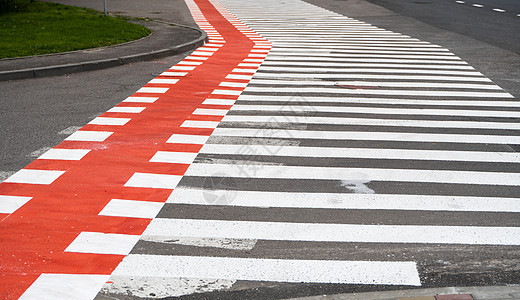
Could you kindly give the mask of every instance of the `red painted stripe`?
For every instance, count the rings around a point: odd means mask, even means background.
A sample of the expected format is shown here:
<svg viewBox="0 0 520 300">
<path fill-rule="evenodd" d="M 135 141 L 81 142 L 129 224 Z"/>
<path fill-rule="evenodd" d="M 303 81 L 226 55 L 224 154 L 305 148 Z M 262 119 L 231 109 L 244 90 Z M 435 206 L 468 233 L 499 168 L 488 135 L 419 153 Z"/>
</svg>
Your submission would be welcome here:
<svg viewBox="0 0 520 300">
<path fill-rule="evenodd" d="M 185 60 L 202 62 L 202 65 L 189 65 L 195 68 L 189 71 L 169 70 L 173 72 L 188 72 L 187 76 L 159 76 L 158 78 L 180 78 L 176 84 L 156 84 L 150 83 L 144 86 L 170 88 L 166 93 L 134 93 L 134 97 L 159 97 L 154 103 L 140 103 L 122 102 L 116 107 L 146 107 L 141 113 L 128 113 L 106 112 L 101 117 L 131 118 L 124 126 L 86 125 L 80 131 L 108 131 L 114 133 L 103 142 L 64 141 L 55 148 L 72 149 L 93 149 L 80 161 L 36 160 L 25 168 L 29 169 L 66 171 L 50 185 L 10 183 L 0 183 L 0 195 L 29 196 L 34 198 L 12 214 L 0 216 L 0 299 L 16 299 L 43 273 L 84 274 L 110 274 L 122 259 L 123 255 L 111 255 L 63 252 L 82 231 L 140 235 L 151 221 L 147 219 L 101 216 L 97 215 L 111 199 L 122 199 L 146 201 L 165 202 L 172 189 L 123 187 L 135 172 L 175 175 L 183 175 L 189 165 L 185 164 L 153 163 L 148 162 L 157 151 L 198 152 L 202 146 L 187 144 L 170 144 L 166 142 L 172 134 L 190 134 L 210 136 L 212 129 L 183 128 L 179 126 L 186 120 L 220 121 L 223 117 L 217 116 L 191 115 L 196 108 L 209 108 L 230 109 L 229 105 L 202 105 L 205 98 L 237 99 L 237 95 L 211 95 L 215 89 L 240 91 L 244 88 L 220 87 L 220 82 L 249 82 L 245 80 L 231 80 L 224 78 L 250 55 L 255 43 L 243 33 L 250 35 L 251 29 L 237 29 L 226 17 L 236 21 L 217 1 L 194 0 L 203 15 L 198 14 L 193 3 L 188 3 L 197 22 L 211 25 L 224 40 L 211 38 L 209 47 L 217 49 L 207 60 Z M 268 51 L 270 46 L 261 46 Z"/>
</svg>

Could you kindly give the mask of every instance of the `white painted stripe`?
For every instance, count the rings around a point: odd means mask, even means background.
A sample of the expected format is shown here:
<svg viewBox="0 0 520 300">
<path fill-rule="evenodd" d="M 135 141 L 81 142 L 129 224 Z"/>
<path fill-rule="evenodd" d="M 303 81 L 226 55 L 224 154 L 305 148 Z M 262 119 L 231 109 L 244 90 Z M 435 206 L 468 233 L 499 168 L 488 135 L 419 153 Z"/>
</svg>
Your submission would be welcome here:
<svg viewBox="0 0 520 300">
<path fill-rule="evenodd" d="M 267 66 L 262 66 L 257 69 L 260 71 L 268 71 L 291 72 L 302 72 L 309 73 L 324 72 L 341 74 L 356 73 L 376 73 L 405 74 L 430 74 L 453 75 L 457 75 L 461 76 L 465 75 L 474 76 L 483 76 L 480 72 L 473 71 L 451 70 L 440 70 L 418 69 L 387 68 L 382 69 L 372 68 L 335 68 L 313 67 L 289 67 Z"/>
<path fill-rule="evenodd" d="M 315 124 L 342 125 L 354 125 L 377 126 L 408 127 L 435 128 L 462 128 L 485 129 L 499 129 L 520 130 L 520 123 L 490 122 L 466 121 L 443 121 L 421 120 L 378 119 L 366 118 L 350 118 L 328 117 L 287 116 L 273 116 L 239 115 L 226 115 L 221 122 L 244 122 L 267 123 L 292 123 Z"/>
<path fill-rule="evenodd" d="M 255 73 L 257 69 L 246 69 L 240 68 L 236 68 L 232 70 L 232 72 L 237 73 Z"/>
<path fill-rule="evenodd" d="M 160 88 L 146 87 L 142 87 L 136 92 L 139 93 L 164 93 L 170 88 Z"/>
<path fill-rule="evenodd" d="M 315 74 L 293 73 L 258 73 L 254 78 L 261 79 L 277 79 L 281 78 L 302 79 L 318 79 L 316 78 L 325 79 L 333 78 L 337 80 L 346 79 L 375 79 L 396 80 L 394 79 L 403 80 L 445 81 L 458 81 L 481 82 L 493 82 L 489 79 L 484 77 L 464 76 L 460 76 L 418 75 L 406 75 L 372 74 L 326 74 L 321 73 Z"/>
<path fill-rule="evenodd" d="M 107 125 L 122 126 L 124 125 L 132 119 L 128 118 L 123 118 L 103 117 L 96 117 L 96 118 L 89 122 L 88 124 L 95 125 Z"/>
<path fill-rule="evenodd" d="M 480 4 L 479 4 L 473 4 L 474 7 L 479 7 L 480 8 L 484 6 Z"/>
<path fill-rule="evenodd" d="M 199 135 L 195 135 L 177 134 L 173 134 L 167 141 L 167 143 L 171 143 L 192 144 L 205 144 L 209 137 L 210 136 Z"/>
<path fill-rule="evenodd" d="M 172 70 L 174 70 L 179 71 L 177 70 L 186 71 L 190 71 L 195 69 L 195 67 L 191 66 L 183 66 L 175 65 L 177 66 L 173 66 L 169 69 Z M 194 52 L 193 54 L 195 54 Z"/>
<path fill-rule="evenodd" d="M 520 199 L 516 198 L 482 197 L 450 196 L 410 195 L 388 194 L 328 193 L 268 192 L 263 191 L 215 190 L 184 188 L 176 188 L 168 198 L 167 203 L 201 205 L 222 205 L 226 206 L 292 208 L 342 209 L 383 210 L 414 210 L 437 211 L 459 211 L 464 212 L 468 211 L 491 212 L 520 212 Z M 222 196 L 222 201 L 210 201 L 214 198 L 208 198 L 208 194 Z"/>
<path fill-rule="evenodd" d="M 474 135 L 452 134 L 419 133 L 397 132 L 381 132 L 359 131 L 318 131 L 296 130 L 281 129 L 241 128 L 225 128 L 219 127 L 213 133 L 214 136 L 229 136 L 233 137 L 266 138 L 301 139 L 336 140 L 360 140 L 383 141 L 420 142 L 449 143 L 505 144 L 520 144 L 520 136 L 496 135 Z"/>
<path fill-rule="evenodd" d="M 305 64 L 309 63 L 309 65 L 323 64 L 323 66 L 329 66 L 336 65 L 342 66 L 346 63 L 353 62 L 376 63 L 397 63 L 420 64 L 432 64 L 436 65 L 440 64 L 463 65 L 467 65 L 467 63 L 463 61 L 455 60 L 437 60 L 417 59 L 381 58 L 322 58 L 300 57 L 292 57 L 284 59 L 274 59 L 269 56 L 265 61 L 265 65 L 279 64 L 288 65 L 298 65 Z M 295 61 L 305 61 L 304 63 L 300 62 L 292 62 Z M 421 66 L 415 66 L 420 68 Z"/>
<path fill-rule="evenodd" d="M 328 242 L 401 243 L 450 244 L 487 245 L 520 245 L 520 227 L 487 227 L 465 226 L 436 226 L 414 225 L 369 225 L 347 224 L 303 223 L 236 221 L 181 219 L 167 219 L 157 218 L 152 221 L 143 234 L 145 236 L 160 236 L 214 238 L 226 238 L 272 240 Z"/>
<path fill-rule="evenodd" d="M 196 49 L 198 50 L 196 51 L 209 51 L 214 52 L 218 50 L 219 50 L 219 48 L 207 47 L 200 47 Z"/>
<path fill-rule="evenodd" d="M 390 63 L 392 62 L 384 63 L 339 63 L 317 62 L 291 62 L 281 61 L 283 62 L 275 61 L 264 61 L 261 67 L 270 66 L 294 66 L 317 67 L 333 67 L 354 68 L 358 67 L 373 68 L 383 67 L 422 69 L 442 69 L 465 70 L 474 70 L 474 68 L 468 65 L 443 65 L 434 63 L 430 64 L 416 64 Z"/>
<path fill-rule="evenodd" d="M 237 100 L 223 99 L 214 99 L 208 98 L 201 104 L 212 105 L 233 105 L 236 101 Z"/>
<path fill-rule="evenodd" d="M 194 56 L 189 56 L 184 59 L 196 60 L 200 60 L 204 61 L 208 59 L 208 57 Z"/>
<path fill-rule="evenodd" d="M 258 67 L 262 64 L 252 63 L 240 63 L 239 62 L 238 67 Z"/>
<path fill-rule="evenodd" d="M 253 77 L 249 75 L 242 75 L 230 74 L 226 76 L 226 79 L 230 79 L 243 80 L 249 80 Z"/>
<path fill-rule="evenodd" d="M 253 145 L 219 144 L 207 144 L 202 147 L 199 153 L 212 154 L 241 155 L 281 156 L 300 157 L 355 158 L 368 159 L 389 159 L 412 160 L 456 161 L 489 162 L 520 163 L 520 153 L 512 152 L 491 152 L 469 151 L 429 150 L 396 149 L 370 148 L 353 148 L 319 147 L 287 146 Z"/>
<path fill-rule="evenodd" d="M 134 173 L 130 179 L 125 183 L 125 187 L 153 188 L 166 189 L 174 189 L 183 177 L 180 175 L 159 174 L 143 173 Z"/>
<path fill-rule="evenodd" d="M 185 60 L 182 61 L 177 64 L 180 65 L 192 65 L 197 66 L 202 64 L 202 62 L 196 61 L 189 61 L 185 59 Z M 158 81 L 157 83 L 159 83 Z"/>
<path fill-rule="evenodd" d="M 207 115 L 220 116 L 224 116 L 227 114 L 228 110 L 222 109 L 206 109 L 198 108 L 192 113 L 195 115 Z"/>
<path fill-rule="evenodd" d="M 42 273 L 36 280 L 22 295 L 19 299 L 22 300 L 45 299 L 68 300 L 72 299 L 79 300 L 91 300 L 95 298 L 99 291 L 111 275 L 70 274 L 48 274 Z"/>
<path fill-rule="evenodd" d="M 217 164 L 195 163 L 190 166 L 184 175 L 189 176 L 247 178 L 276 179 L 299 179 L 322 180 L 338 180 L 350 182 L 390 181 L 391 182 L 420 182 L 454 184 L 471 184 L 509 186 L 520 186 L 520 173 L 466 171 L 434 170 L 400 169 L 364 168 L 320 167 L 292 166 L 270 165 Z"/>
<path fill-rule="evenodd" d="M 150 160 L 150 162 L 172 163 L 185 164 L 191 164 L 197 155 L 197 153 L 181 152 L 158 151 Z"/>
<path fill-rule="evenodd" d="M 171 72 L 167 71 L 162 73 L 159 75 L 164 76 L 178 76 L 182 77 L 187 75 L 189 73 L 185 72 Z"/>
<path fill-rule="evenodd" d="M 124 259 L 118 267 L 114 270 L 113 275 L 118 276 L 148 276 L 225 279 L 232 280 L 291 282 L 300 283 L 304 282 L 325 283 L 368 284 L 401 285 L 408 285 L 421 286 L 420 279 L 414 262 L 351 261 L 317 260 L 297 260 L 263 259 L 217 257 L 185 256 L 150 255 L 132 254 Z"/>
<path fill-rule="evenodd" d="M 218 85 L 220 86 L 227 87 L 246 87 L 247 85 L 247 83 L 231 82 L 222 82 Z"/>
<path fill-rule="evenodd" d="M 274 80 L 270 79 L 253 79 L 249 82 L 252 84 L 277 85 L 291 85 L 295 86 L 308 85 L 348 87 L 353 89 L 368 88 L 393 87 L 408 88 L 436 88 L 459 89 L 474 89 L 497 90 L 502 90 L 499 86 L 492 84 L 479 84 L 457 83 L 421 82 L 391 82 L 377 81 L 379 82 L 371 81 L 331 81 L 301 80 L 297 81 L 293 80 L 284 80 L 278 79 Z"/>
<path fill-rule="evenodd" d="M 9 214 L 13 213 L 33 198 L 31 197 L 16 196 L 4 195 L 0 195 L 0 213 L 3 214 Z"/>
<path fill-rule="evenodd" d="M 52 148 L 40 156 L 38 159 L 59 160 L 71 160 L 76 161 L 80 160 L 92 150 L 88 149 L 64 149 Z"/>
<path fill-rule="evenodd" d="M 113 134 L 113 132 L 97 131 L 76 131 L 65 139 L 65 140 L 70 141 L 86 141 L 101 142 L 105 140 L 111 135 Z"/>
<path fill-rule="evenodd" d="M 370 53 L 363 52 L 361 53 L 345 53 L 313 52 L 287 52 L 272 50 L 267 58 L 270 60 L 279 60 L 283 61 L 298 60 L 312 60 L 321 61 L 325 59 L 328 61 L 341 61 L 350 58 L 364 58 L 368 57 L 373 58 L 381 58 L 404 59 L 426 59 L 430 60 L 461 61 L 459 57 L 452 55 L 451 56 L 445 55 L 433 55 L 430 53 L 423 55 L 413 54 L 409 53 L 403 54 L 392 54 Z"/>
<path fill-rule="evenodd" d="M 110 109 L 106 112 L 115 113 L 140 113 L 147 107 L 114 107 Z"/>
<path fill-rule="evenodd" d="M 179 127 L 198 128 L 216 128 L 219 124 L 221 122 L 211 121 L 203 121 L 191 120 L 187 120 L 183 122 L 183 124 Z"/>
<path fill-rule="evenodd" d="M 76 238 L 65 250 L 65 252 L 92 253 L 101 254 L 128 255 L 141 236 L 138 235 L 114 234 L 95 232 L 81 232 Z"/>
<path fill-rule="evenodd" d="M 471 110 L 430 109 L 396 108 L 361 107 L 327 106 L 292 105 L 243 105 L 237 104 L 232 107 L 231 110 L 236 111 L 272 111 L 295 112 L 317 112 L 340 113 L 351 113 L 374 114 L 405 115 L 420 115 L 443 116 L 461 116 L 484 117 L 520 118 L 520 112 L 508 111 Z"/>
<path fill-rule="evenodd" d="M 242 61 L 247 62 L 253 62 L 260 63 L 264 61 L 264 59 L 245 59 Z"/>
<path fill-rule="evenodd" d="M 397 105 L 416 105 L 439 106 L 469 106 L 498 107 L 520 107 L 520 102 L 516 101 L 499 101 L 495 100 L 487 101 L 465 100 L 424 100 L 388 98 L 377 98 L 333 97 L 311 96 L 301 96 L 297 97 L 291 96 L 283 96 L 253 95 L 241 94 L 238 99 L 240 101 L 265 101 L 288 102 L 315 102 L 338 103 L 367 103 L 374 104 Z"/>
<path fill-rule="evenodd" d="M 507 11 L 505 10 L 496 8 L 492 10 L 498 12 L 499 12 L 503 13 Z"/>
<path fill-rule="evenodd" d="M 153 103 L 160 98 L 154 97 L 137 97 L 133 96 L 125 99 L 123 102 L 140 103 Z"/>
<path fill-rule="evenodd" d="M 117 199 L 112 199 L 103 209 L 99 214 L 105 216 L 127 217 L 134 218 L 146 218 L 151 219 L 155 218 L 163 206 L 163 203 L 158 202 L 144 201 L 127 200 Z"/>
<path fill-rule="evenodd" d="M 427 55 L 432 55 L 455 56 L 446 49 L 427 49 L 418 51 L 402 50 L 396 50 L 384 48 L 370 49 L 356 49 L 359 47 L 348 47 L 344 49 L 340 48 L 327 49 L 326 45 L 324 47 L 309 47 L 301 49 L 295 48 L 289 48 L 277 47 L 271 50 L 270 54 L 283 53 L 295 54 L 297 55 L 301 53 L 305 54 L 308 53 L 311 55 L 314 53 L 318 53 L 322 52 L 328 54 L 332 52 L 339 53 L 350 53 L 373 54 L 401 54 L 420 55 L 418 54 Z"/>
<path fill-rule="evenodd" d="M 62 175 L 66 172 L 65 171 L 45 170 L 26 169 L 22 169 L 4 180 L 5 183 L 11 183 L 34 184 L 38 184 L 47 185 L 52 183 Z"/>
<path fill-rule="evenodd" d="M 221 90 L 217 89 L 213 91 L 212 94 L 227 95 L 239 95 L 243 92 L 242 91 L 236 90 Z"/>
<path fill-rule="evenodd" d="M 170 79 L 154 78 L 156 79 L 152 79 L 149 83 L 162 84 L 174 84 L 178 82 L 180 80 L 178 79 Z"/>
</svg>

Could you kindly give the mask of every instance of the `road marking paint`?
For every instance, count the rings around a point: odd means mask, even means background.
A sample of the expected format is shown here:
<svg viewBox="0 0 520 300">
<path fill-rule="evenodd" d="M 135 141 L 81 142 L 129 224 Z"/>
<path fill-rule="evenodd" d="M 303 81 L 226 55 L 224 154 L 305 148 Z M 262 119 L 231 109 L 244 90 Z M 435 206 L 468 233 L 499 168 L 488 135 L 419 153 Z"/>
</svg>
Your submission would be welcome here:
<svg viewBox="0 0 520 300">
<path fill-rule="evenodd" d="M 174 189 L 183 177 L 179 175 L 162 174 L 140 173 L 134 173 L 130 179 L 123 185 L 126 187 L 155 188 L 162 189 Z"/>
<path fill-rule="evenodd" d="M 163 206 L 163 203 L 158 202 L 142 201 L 131 200 L 115 199 L 111 199 L 110 201 L 103 209 L 99 214 L 103 216 L 128 217 L 133 218 L 146 218 L 151 219 L 155 218 Z"/>
<path fill-rule="evenodd" d="M 131 293 L 133 297 L 137 297 L 145 299 L 150 299 L 152 294 L 155 298 L 160 298 L 177 297 L 187 295 L 230 289 L 236 280 L 212 279 L 184 278 L 149 276 L 111 276 L 109 280 L 102 289 L 101 293 L 114 295 L 127 295 Z"/>
<path fill-rule="evenodd" d="M 291 123 L 314 124 L 343 125 L 385 126 L 400 127 L 442 128 L 461 128 L 484 129 L 497 129 L 520 130 L 520 123 L 497 122 L 459 121 L 443 121 L 421 120 L 380 119 L 370 118 L 352 118 L 330 117 L 285 116 L 274 116 L 228 115 L 224 116 L 222 122 L 229 122 L 242 123 L 246 122 L 257 123 Z"/>
<path fill-rule="evenodd" d="M 479 76 L 483 75 L 479 72 L 473 71 L 451 70 L 412 69 L 388 68 L 379 69 L 377 68 L 335 68 L 313 67 L 289 67 L 267 66 L 262 66 L 258 68 L 259 74 L 263 71 L 295 72 L 311 73 L 323 72 L 327 72 L 332 74 L 367 73 L 379 73 L 402 74 L 429 74 L 452 75 L 458 75 Z"/>
<path fill-rule="evenodd" d="M 485 227 L 463 226 L 437 226 L 415 225 L 371 225 L 349 224 L 305 223 L 240 221 L 181 219 L 169 219 L 157 218 L 152 221 L 143 234 L 145 236 L 170 236 L 210 238 L 226 238 L 291 241 L 334 242 L 356 243 L 360 242 L 367 243 L 410 243 L 488 245 L 520 245 L 520 227 Z"/>
<path fill-rule="evenodd" d="M 213 136 L 245 137 L 254 138 L 272 138 L 295 139 L 339 140 L 353 140 L 386 141 L 416 142 L 447 143 L 465 143 L 488 144 L 520 144 L 520 136 L 494 135 L 474 135 L 452 134 L 419 133 L 397 132 L 381 132 L 359 131 L 319 131 L 301 130 L 246 128 L 225 128 L 219 127 L 213 132 Z"/>
<path fill-rule="evenodd" d="M 236 73 L 255 73 L 257 69 L 246 69 L 240 68 L 236 68 L 231 72 Z"/>
<path fill-rule="evenodd" d="M 164 84 L 175 84 L 180 80 L 178 79 L 168 79 L 156 78 L 149 81 L 149 83 Z"/>
<path fill-rule="evenodd" d="M 164 237 L 156 236 L 146 236 L 141 239 L 147 241 L 166 244 L 173 244 L 200 247 L 205 247 L 225 249 L 242 250 L 249 250 L 253 249 L 257 242 L 257 240 L 249 239 L 226 239 L 204 238 L 179 237 L 163 236 Z"/>
<path fill-rule="evenodd" d="M 173 66 L 169 69 L 171 70 L 178 71 L 180 70 L 181 71 L 190 71 L 195 69 L 195 67 L 191 66 L 181 66 L 175 65 L 177 66 Z"/>
<path fill-rule="evenodd" d="M 160 88 L 146 87 L 142 87 L 135 93 L 164 93 L 170 89 L 168 88 Z"/>
<path fill-rule="evenodd" d="M 65 171 L 49 170 L 22 169 L 12 175 L 3 181 L 6 183 L 14 183 L 31 184 L 35 184 L 48 185 L 52 183 L 65 173 Z"/>
<path fill-rule="evenodd" d="M 304 80 L 300 81 L 275 79 L 277 80 L 267 79 L 252 79 L 249 84 L 280 85 L 288 85 L 299 86 L 303 85 L 334 86 L 340 87 L 361 88 L 365 87 L 368 88 L 393 87 L 406 88 L 436 88 L 459 89 L 474 89 L 497 90 L 502 90 L 499 86 L 492 84 L 478 84 L 456 83 L 442 83 L 420 82 L 403 82 L 367 81 L 328 81 Z"/>
<path fill-rule="evenodd" d="M 81 232 L 76 238 L 65 250 L 65 252 L 90 253 L 103 254 L 128 255 L 141 236 L 137 235 L 116 234 L 96 232 Z"/>
<path fill-rule="evenodd" d="M 46 299 L 67 300 L 71 299 L 84 300 L 90 300 L 95 298 L 99 291 L 108 279 L 109 279 L 110 275 L 79 274 L 48 274 L 42 273 L 36 280 L 25 292 L 19 299 L 21 300 L 38 299 Z"/>
<path fill-rule="evenodd" d="M 95 125 L 107 125 L 122 126 L 124 125 L 132 119 L 128 118 L 123 118 L 103 117 L 96 117 L 96 118 L 89 122 L 88 124 Z"/>
<path fill-rule="evenodd" d="M 206 143 L 210 136 L 196 135 L 177 134 L 173 134 L 167 141 L 167 143 L 171 143 L 190 144 L 199 144 L 201 145 Z"/>
<path fill-rule="evenodd" d="M 247 178 L 272 179 L 301 179 L 324 180 L 341 180 L 360 181 L 419 182 L 435 183 L 460 184 L 492 185 L 503 186 L 520 186 L 520 173 L 496 172 L 466 171 L 437 170 L 403 169 L 361 168 L 323 167 L 290 166 L 280 165 L 259 165 L 237 164 L 217 164 L 195 163 L 190 166 L 184 175 L 189 176 L 214 177 Z"/>
<path fill-rule="evenodd" d="M 218 257 L 147 255 L 132 254 L 124 258 L 122 263 L 114 270 L 113 275 L 118 276 L 153 276 L 168 277 L 207 278 L 235 280 L 260 281 L 293 282 L 298 283 L 304 282 L 327 283 L 372 284 L 399 285 L 409 285 L 420 286 L 420 281 L 415 262 L 351 261 L 259 259 Z"/>
<path fill-rule="evenodd" d="M 432 109 L 394 108 L 362 107 L 325 106 L 309 106 L 287 105 L 242 105 L 238 104 L 233 106 L 230 110 L 235 111 L 263 111 L 298 112 L 317 112 L 340 113 L 382 114 L 397 115 L 420 115 L 443 116 L 461 116 L 484 117 L 519 118 L 520 118 L 520 112 L 508 111 L 469 110 Z"/>
<path fill-rule="evenodd" d="M 223 90 L 217 89 L 213 91 L 212 94 L 225 95 L 239 95 L 243 92 L 242 91 L 236 90 Z"/>
<path fill-rule="evenodd" d="M 472 6 L 480 8 L 485 7 L 483 5 L 479 4 L 473 4 Z"/>
<path fill-rule="evenodd" d="M 186 59 L 195 60 L 200 60 L 204 61 L 208 59 L 209 57 L 193 56 L 189 55 L 191 56 L 186 57 Z"/>
<path fill-rule="evenodd" d="M 162 73 L 159 75 L 164 76 L 178 76 L 182 77 L 187 75 L 189 73 L 183 72 L 172 72 L 166 71 Z"/>
<path fill-rule="evenodd" d="M 236 101 L 237 100 L 223 99 L 216 99 L 208 98 L 201 104 L 210 105 L 233 105 Z"/>
<path fill-rule="evenodd" d="M 467 2 L 464 1 L 455 1 L 456 3 L 463 4 Z"/>
<path fill-rule="evenodd" d="M 174 163 L 183 164 L 191 164 L 197 155 L 197 153 L 181 152 L 158 151 L 150 160 L 150 162 Z"/>
<path fill-rule="evenodd" d="M 484 197 L 454 196 L 416 195 L 396 194 L 366 194 L 344 193 L 316 193 L 252 191 L 230 190 L 216 190 L 200 189 L 177 187 L 168 198 L 167 203 L 178 204 L 238 206 L 245 207 L 300 208 L 331 209 L 341 209 L 380 210 L 456 211 L 503 212 L 520 212 L 520 199 L 514 198 Z M 223 195 L 227 193 L 232 193 L 231 197 L 217 201 L 208 201 L 207 194 Z"/>
<path fill-rule="evenodd" d="M 153 103 L 160 98 L 154 97 L 139 97 L 133 96 L 125 99 L 123 102 L 138 103 Z"/>
<path fill-rule="evenodd" d="M 220 116 L 224 116 L 227 114 L 228 110 L 226 109 L 206 109 L 198 108 L 192 113 L 195 115 L 207 115 Z"/>
<path fill-rule="evenodd" d="M 496 8 L 494 9 L 493 10 L 493 11 L 500 12 L 500 13 L 504 13 L 507 11 L 505 10 Z"/>
<path fill-rule="evenodd" d="M 324 73 L 316 74 L 292 73 L 259 73 L 254 77 L 257 79 L 278 79 L 282 78 L 299 79 L 334 79 L 338 80 L 347 79 L 383 79 L 387 80 L 391 79 L 406 80 L 450 81 L 459 81 L 482 82 L 486 82 L 493 83 L 490 79 L 484 77 L 466 76 L 452 76 L 430 75 L 403 75 L 381 74 L 322 74 Z"/>
<path fill-rule="evenodd" d="M 140 113 L 147 107 L 114 107 L 110 109 L 106 112 L 115 113 Z"/>
<path fill-rule="evenodd" d="M 13 213 L 32 199 L 32 197 L 16 196 L 4 195 L 0 195 L 0 213 L 3 214 L 9 214 Z"/>
<path fill-rule="evenodd" d="M 212 121 L 201 121 L 191 120 L 187 120 L 183 122 L 180 127 L 197 128 L 208 128 L 212 129 L 217 127 L 218 126 L 220 122 Z"/>
<path fill-rule="evenodd" d="M 402 105 L 415 105 L 438 106 L 464 106 L 503 107 L 520 107 L 520 103 L 517 101 L 500 101 L 494 100 L 490 101 L 462 100 L 423 100 L 409 99 L 387 98 L 376 98 L 334 97 L 312 96 L 300 96 L 296 97 L 292 96 L 279 96 L 251 95 L 243 94 L 238 97 L 238 101 L 245 101 L 252 102 L 263 101 L 284 102 L 288 103 L 293 102 L 303 102 L 308 103 L 312 102 L 339 103 L 365 103 L 369 104 Z"/>
<path fill-rule="evenodd" d="M 190 61 L 184 60 L 180 62 L 179 61 L 178 65 L 193 65 L 197 66 L 202 64 L 202 62 L 196 61 Z M 161 83 L 159 82 L 151 82 L 154 80 L 150 81 L 150 83 Z"/>
<path fill-rule="evenodd" d="M 219 84 L 219 86 L 228 87 L 246 87 L 247 85 L 247 83 L 231 82 L 223 82 Z"/>
<path fill-rule="evenodd" d="M 248 75 L 242 75 L 230 74 L 226 76 L 226 79 L 230 79 L 243 80 L 251 80 L 252 76 Z"/>
<path fill-rule="evenodd" d="M 282 146 L 257 145 L 213 144 L 205 144 L 198 153 L 211 154 L 218 154 L 242 156 L 246 155 L 304 157 L 337 158 L 383 159 L 416 160 L 455 161 L 489 162 L 520 163 L 520 153 L 512 152 L 491 152 L 469 151 L 429 150 L 396 149 L 370 148 L 347 148 L 325 147 Z M 247 147 L 248 152 L 244 153 L 244 147 Z"/>
<path fill-rule="evenodd" d="M 419 65 L 398 63 L 386 62 L 388 63 L 372 63 L 368 62 L 362 63 L 339 63 L 317 62 L 303 62 L 281 61 L 265 61 L 260 67 L 261 68 L 269 66 L 306 66 L 309 70 L 313 70 L 308 67 L 339 67 L 344 68 L 365 67 L 369 68 L 386 67 L 402 68 L 423 69 L 442 69 L 465 70 L 474 70 L 473 66 L 465 65 L 461 65 L 455 64 L 451 65 L 439 64 L 435 63 L 429 64 L 423 64 Z"/>
<path fill-rule="evenodd" d="M 38 159 L 59 160 L 71 160 L 76 161 L 80 160 L 92 150 L 88 149 L 63 149 L 53 148 L 51 149 L 50 149 L 39 157 Z"/>
<path fill-rule="evenodd" d="M 64 139 L 67 141 L 84 141 L 101 142 L 105 141 L 109 136 L 113 134 L 113 132 L 97 131 L 90 131 L 80 130 L 82 131 L 77 131 L 70 135 L 70 136 Z"/>
</svg>

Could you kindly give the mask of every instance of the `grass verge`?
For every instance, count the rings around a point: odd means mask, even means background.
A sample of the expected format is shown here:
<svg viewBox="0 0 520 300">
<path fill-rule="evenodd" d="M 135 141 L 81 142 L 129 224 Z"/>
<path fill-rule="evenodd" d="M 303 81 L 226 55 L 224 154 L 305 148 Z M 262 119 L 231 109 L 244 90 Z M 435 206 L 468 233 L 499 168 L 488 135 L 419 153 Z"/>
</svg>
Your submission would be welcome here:
<svg viewBox="0 0 520 300">
<path fill-rule="evenodd" d="M 0 58 L 6 58 L 56 53 L 113 45 L 135 40 L 150 35 L 150 30 L 142 26 L 127 22 L 123 18 L 111 17 L 104 17 L 102 13 L 89 9 L 44 2 L 32 2 L 26 11 L 7 13 L 0 15 Z"/>
</svg>

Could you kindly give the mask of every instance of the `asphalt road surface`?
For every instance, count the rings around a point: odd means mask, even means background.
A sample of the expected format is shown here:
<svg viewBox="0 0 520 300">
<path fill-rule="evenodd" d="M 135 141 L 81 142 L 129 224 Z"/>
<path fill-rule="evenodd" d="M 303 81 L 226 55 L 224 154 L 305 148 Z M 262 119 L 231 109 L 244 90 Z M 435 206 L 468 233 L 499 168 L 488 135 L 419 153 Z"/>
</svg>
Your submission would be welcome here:
<svg viewBox="0 0 520 300">
<path fill-rule="evenodd" d="M 170 185 L 173 191 L 144 232 L 125 239 L 129 252 L 97 295 L 98 299 L 181 296 L 187 298 L 273 299 L 308 295 L 462 285 L 498 285 L 517 284 L 520 277 L 520 217 L 520 118 L 518 56 L 511 47 L 444 27 L 440 29 L 365 2 L 321 0 L 267 0 L 260 4 L 237 0 L 220 1 L 235 16 L 219 10 L 237 29 L 246 30 L 233 16 L 272 43 L 272 50 L 262 40 L 224 79 L 184 124 L 185 130 L 214 130 L 208 139 L 199 134 L 173 136 L 167 141 L 178 151 L 197 148 L 197 156 L 159 150 L 150 161 L 163 171 L 168 164 L 191 164 L 178 182 L 147 181 L 133 176 L 124 184 L 151 190 Z M 10 151 L 2 160 L 2 170 L 15 171 L 31 159 L 31 153 L 59 142 L 61 129 L 71 132 L 125 98 L 182 57 L 174 57 L 159 61 L 70 76 L 0 83 L 5 89 L 6 115 L 19 114 L 18 120 L 5 123 L 11 134 L 3 140 Z M 196 20 L 212 34 L 213 42 L 221 37 L 231 43 L 226 47 L 211 46 L 190 55 L 180 69 L 206 59 L 223 65 L 243 55 L 244 44 L 236 44 L 236 57 L 223 56 L 237 36 L 226 21 L 203 0 L 195 0 L 190 7 L 203 9 Z M 93 232 L 69 245 L 70 252 L 115 254 L 120 252 L 99 245 L 89 245 L 88 235 L 95 241 Z M 133 201 L 116 198 L 104 208 L 106 216 L 146 215 L 145 211 L 123 209 Z M 503 4 L 504 12 L 476 12 L 497 19 L 519 21 L 509 14 L 513 8 Z M 475 10 L 482 9 L 465 3 L 445 3 L 454 9 Z M 87 109 L 83 99 L 97 99 L 95 107 Z M 118 114 L 114 111 L 96 122 L 108 122 Z M 177 75 L 163 74 L 159 79 L 176 81 Z M 69 113 L 57 114 L 65 102 L 70 108 Z M 46 83 L 53 86 L 52 93 L 41 92 Z M 195 73 L 188 81 L 209 75 Z M 164 87 L 166 83 L 160 81 L 148 87 Z M 94 87 L 104 81 L 99 93 Z M 192 96 L 200 88 L 193 85 Z M 143 200 L 129 205 L 143 205 Z"/>
</svg>

